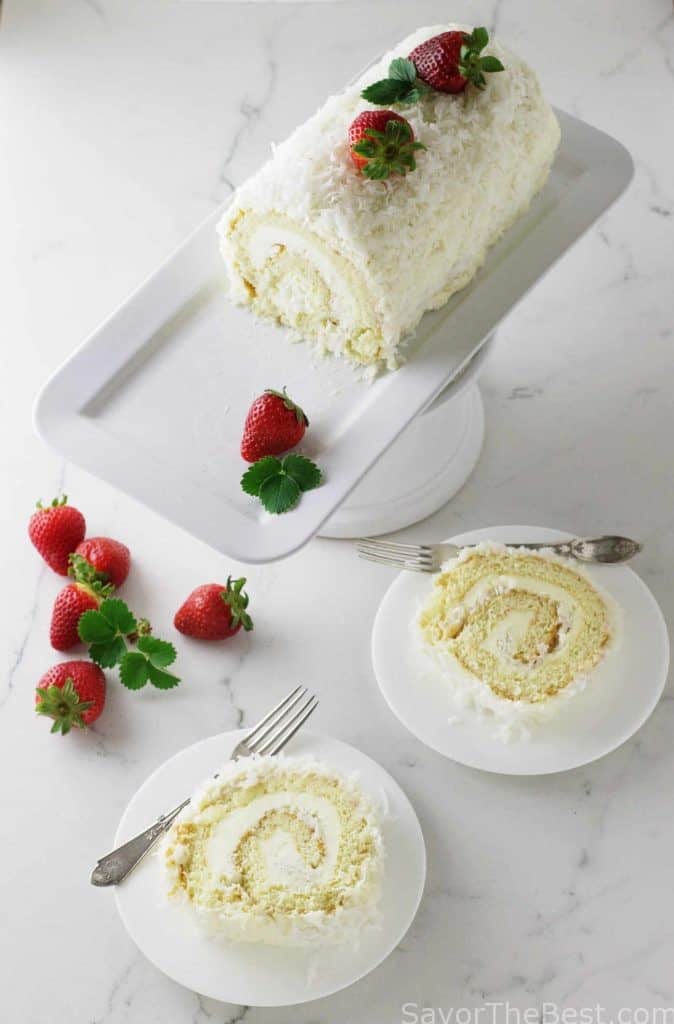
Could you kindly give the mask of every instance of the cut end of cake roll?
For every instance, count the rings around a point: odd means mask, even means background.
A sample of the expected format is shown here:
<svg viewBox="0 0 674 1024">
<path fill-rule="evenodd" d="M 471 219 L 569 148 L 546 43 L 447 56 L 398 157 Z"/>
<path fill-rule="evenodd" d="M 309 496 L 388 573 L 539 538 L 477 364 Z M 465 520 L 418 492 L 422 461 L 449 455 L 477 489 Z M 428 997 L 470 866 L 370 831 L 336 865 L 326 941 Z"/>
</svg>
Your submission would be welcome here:
<svg viewBox="0 0 674 1024">
<path fill-rule="evenodd" d="M 487 714 L 497 726 L 496 734 L 505 739 L 528 734 L 531 728 L 552 717 L 569 698 L 581 693 L 611 646 L 615 648 L 619 621 L 618 610 L 579 567 L 549 552 L 534 553 L 493 543 L 483 543 L 445 564 L 420 612 L 417 623 L 423 651 L 430 656 L 441 675 L 455 704 Z"/>
<path fill-rule="evenodd" d="M 238 212 L 228 223 L 227 232 L 222 239 L 222 250 L 229 273 L 233 298 L 241 304 L 249 305 L 258 316 L 289 328 L 324 351 L 343 355 L 360 364 L 374 364 L 382 359 L 384 340 L 381 319 L 374 304 L 372 295 L 351 261 L 322 238 L 281 212 L 273 211 L 265 215 L 248 210 Z"/>
<path fill-rule="evenodd" d="M 416 153 L 416 169 L 382 180 L 371 180 L 354 166 L 348 139 L 349 125 L 369 105 L 360 95 L 364 88 L 387 74 L 391 59 L 407 56 L 419 43 L 448 30 L 468 31 L 465 26 L 448 25 L 423 28 L 402 42 L 344 92 L 332 98 L 275 150 L 271 159 L 236 192 L 217 229 L 234 301 L 250 306 L 255 313 L 291 329 L 322 352 L 338 354 L 360 365 L 395 368 L 401 360 L 401 346 L 428 310 L 437 309 L 475 276 L 489 249 L 528 206 L 546 180 L 560 137 L 558 122 L 542 94 L 535 73 L 523 62 L 492 39 L 484 52 L 500 60 L 506 70 L 489 76 L 483 90 L 470 85 L 459 96 L 430 90 L 416 104 L 399 109 L 409 123 L 415 139 L 426 147 Z"/>
<path fill-rule="evenodd" d="M 377 922 L 384 856 L 378 809 L 353 778 L 345 778 L 323 764 L 306 757 L 257 756 L 224 764 L 217 776 L 203 784 L 165 836 L 158 850 L 167 898 L 189 904 L 199 922 L 210 935 L 235 942 L 301 947 L 356 943 L 363 930 Z"/>
</svg>

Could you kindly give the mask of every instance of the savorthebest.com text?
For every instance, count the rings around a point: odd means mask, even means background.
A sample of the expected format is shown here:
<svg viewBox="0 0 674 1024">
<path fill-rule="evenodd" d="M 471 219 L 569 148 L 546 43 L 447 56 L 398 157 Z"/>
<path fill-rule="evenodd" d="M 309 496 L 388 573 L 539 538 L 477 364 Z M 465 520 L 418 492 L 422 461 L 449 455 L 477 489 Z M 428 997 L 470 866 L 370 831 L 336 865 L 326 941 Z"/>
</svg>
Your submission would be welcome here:
<svg viewBox="0 0 674 1024">
<path fill-rule="evenodd" d="M 493 1001 L 478 1007 L 432 1007 L 413 1002 L 405 1002 L 401 1008 L 400 1024 L 674 1024 L 674 1006 L 664 1007 L 623 1007 L 611 1012 L 599 1003 L 585 1007 L 562 1007 L 553 1002 L 545 1002 L 539 1005 L 522 1008 L 505 1001 Z"/>
</svg>

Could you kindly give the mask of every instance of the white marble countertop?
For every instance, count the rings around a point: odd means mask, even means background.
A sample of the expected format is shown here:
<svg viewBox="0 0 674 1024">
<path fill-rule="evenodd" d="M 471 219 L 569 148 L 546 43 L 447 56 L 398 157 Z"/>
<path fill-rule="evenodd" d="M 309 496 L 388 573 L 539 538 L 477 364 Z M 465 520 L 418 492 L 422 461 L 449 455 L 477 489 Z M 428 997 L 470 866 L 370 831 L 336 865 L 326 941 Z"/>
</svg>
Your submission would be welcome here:
<svg viewBox="0 0 674 1024">
<path fill-rule="evenodd" d="M 136 560 L 127 598 L 164 624 L 190 587 L 241 568 L 46 450 L 31 431 L 30 404 L 42 380 L 260 160 L 270 139 L 279 138 L 374 54 L 414 27 L 449 17 L 490 25 L 537 66 L 552 101 L 617 136 L 635 155 L 636 178 L 628 193 L 509 318 L 483 378 L 488 440 L 478 469 L 459 496 L 423 526 L 429 539 L 493 523 L 530 522 L 589 533 L 610 527 L 647 542 L 637 567 L 673 623 L 674 532 L 672 298 L 674 19 L 670 0 L 554 0 L 445 3 L 238 4 L 117 0 L 4 0 L 0 38 L 0 254 L 4 383 L 1 413 L 3 624 L 0 731 L 3 756 L 0 845 L 4 948 L 0 964 L 3 1019 L 18 1024 L 269 1022 L 275 1024 L 354 1024 L 448 1020 L 449 1010 L 509 1002 L 512 1008 L 604 1006 L 585 1022 L 607 1020 L 621 1008 L 642 1009 L 623 1024 L 657 1021 L 654 1010 L 674 1002 L 674 818 L 672 804 L 674 702 L 671 685 L 650 721 L 620 750 L 586 768 L 542 779 L 491 776 L 457 766 L 422 746 L 398 725 L 379 695 L 370 667 L 369 636 L 374 610 L 390 579 L 387 570 L 355 561 L 348 542 L 318 540 L 286 562 L 247 571 L 257 619 L 256 633 L 216 649 L 180 641 L 181 688 L 173 694 L 128 693 L 112 683 L 105 715 L 90 733 L 55 739 L 33 713 L 33 686 L 54 658 L 46 640 L 51 604 L 61 581 L 43 568 L 24 535 L 33 501 L 65 489 L 85 512 L 92 532 L 109 532 L 130 544 Z M 316 726 L 358 746 L 388 768 L 410 796 L 422 822 L 429 854 L 429 882 L 418 918 L 399 948 L 369 977 L 337 996 L 293 1009 L 257 1010 L 206 1001 L 168 981 L 135 950 L 115 912 L 112 895 L 88 886 L 89 868 L 109 844 L 123 806 L 147 774 L 175 751 L 212 732 L 247 723 L 298 679 L 314 686 L 322 700 Z"/>
</svg>

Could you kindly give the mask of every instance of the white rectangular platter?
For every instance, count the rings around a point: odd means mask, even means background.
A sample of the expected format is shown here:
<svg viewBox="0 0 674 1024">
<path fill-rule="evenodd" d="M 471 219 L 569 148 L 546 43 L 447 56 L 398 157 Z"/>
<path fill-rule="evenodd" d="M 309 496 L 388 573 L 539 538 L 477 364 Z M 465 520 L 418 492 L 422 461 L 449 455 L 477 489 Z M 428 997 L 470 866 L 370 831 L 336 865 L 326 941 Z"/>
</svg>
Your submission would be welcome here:
<svg viewBox="0 0 674 1024">
<path fill-rule="evenodd" d="M 410 421 L 452 381 L 502 319 L 544 273 L 568 249 L 627 187 L 634 169 L 628 152 L 611 137 L 559 111 L 563 139 L 549 180 L 526 216 L 516 223 L 493 250 L 476 278 L 441 310 L 424 316 L 405 365 L 370 382 L 345 363 L 313 357 L 307 344 L 293 344 L 284 330 L 257 321 L 245 310 L 235 308 L 228 301 L 215 233 L 219 209 L 86 341 L 46 384 L 36 402 L 35 421 L 40 436 L 66 457 L 142 501 L 215 548 L 245 563 L 266 562 L 287 556 L 309 540 Z M 238 452 L 244 417 L 253 398 L 265 389 L 285 386 L 312 421 L 300 451 L 321 464 L 325 482 L 289 513 L 271 517 L 239 488 L 245 465 Z"/>
</svg>

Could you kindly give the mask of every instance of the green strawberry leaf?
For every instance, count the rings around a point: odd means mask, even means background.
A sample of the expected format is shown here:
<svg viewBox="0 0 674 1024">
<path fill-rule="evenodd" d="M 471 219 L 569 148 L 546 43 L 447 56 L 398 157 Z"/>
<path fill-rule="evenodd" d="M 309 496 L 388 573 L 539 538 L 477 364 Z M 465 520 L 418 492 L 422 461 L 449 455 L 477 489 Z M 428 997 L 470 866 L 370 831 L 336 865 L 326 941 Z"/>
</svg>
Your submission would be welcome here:
<svg viewBox="0 0 674 1024">
<path fill-rule="evenodd" d="M 147 664 L 147 672 L 149 680 L 156 688 L 164 690 L 174 688 L 180 681 L 178 677 L 153 665 L 149 661 Z"/>
<path fill-rule="evenodd" d="M 149 663 L 144 654 L 137 652 L 127 652 L 121 660 L 119 673 L 122 684 L 129 689 L 133 690 L 137 690 L 141 688 L 147 683 L 149 676 Z"/>
<path fill-rule="evenodd" d="M 117 637 L 109 641 L 94 643 L 90 645 L 88 649 L 89 657 L 102 668 L 112 668 L 120 662 L 127 650 L 126 643 L 122 637 Z"/>
<path fill-rule="evenodd" d="M 150 663 L 154 666 L 161 669 L 166 667 L 174 662 L 176 658 L 176 649 L 171 643 L 149 635 L 139 637 L 137 644 L 137 650 L 147 657 Z"/>
<path fill-rule="evenodd" d="M 283 459 L 282 468 L 287 475 L 292 478 L 303 492 L 316 488 L 320 484 L 322 477 L 322 473 L 318 466 L 306 457 L 296 454 L 289 454 Z"/>
<path fill-rule="evenodd" d="M 372 84 L 364 89 L 361 93 L 361 97 L 379 106 L 386 106 L 397 103 L 406 106 L 416 103 L 431 90 L 418 78 L 415 64 L 409 58 L 396 58 L 389 64 L 388 77 Z"/>
<path fill-rule="evenodd" d="M 299 500 L 301 492 L 299 485 L 293 478 L 283 473 L 281 473 L 267 479 L 260 489 L 259 497 L 265 509 L 272 514 L 281 514 L 295 506 Z"/>
<path fill-rule="evenodd" d="M 483 26 L 481 27 L 475 27 L 469 39 L 469 44 L 473 50 L 481 51 L 487 44 L 489 40 L 488 30 Z"/>
<path fill-rule="evenodd" d="M 366 157 L 371 158 L 375 156 L 377 149 L 375 142 L 371 140 L 364 139 L 352 146 L 353 152 Z"/>
<path fill-rule="evenodd" d="M 505 70 L 504 66 L 498 58 L 489 55 L 480 59 L 480 67 L 482 71 L 491 72 L 497 72 Z"/>
<path fill-rule="evenodd" d="M 418 84 L 408 92 L 403 99 L 399 101 L 399 106 L 407 107 L 418 103 L 430 90 L 425 86 L 421 84 Z"/>
<path fill-rule="evenodd" d="M 260 496 L 261 487 L 267 480 L 276 475 L 281 471 L 281 462 L 273 456 L 266 456 L 251 465 L 241 478 L 241 486 L 245 493 L 256 497 Z"/>
<path fill-rule="evenodd" d="M 166 689 L 177 685 L 179 678 L 163 670 L 176 660 L 176 650 L 172 644 L 151 635 L 149 622 L 143 619 L 138 620 L 123 601 L 115 598 L 103 600 L 98 610 L 88 610 L 79 618 L 78 631 L 81 639 L 88 645 L 90 659 L 103 668 L 111 668 L 118 665 L 121 683 L 130 690 L 141 689 L 150 679 L 157 688 Z M 128 651 L 127 640 L 138 645 L 136 650 Z"/>
<path fill-rule="evenodd" d="M 134 632 L 137 627 L 136 619 L 122 600 L 109 598 L 102 602 L 98 610 L 89 610 L 81 615 L 78 624 L 78 635 L 83 642 L 89 645 L 89 656 L 95 663 L 104 668 L 112 668 L 121 661 L 127 650 L 125 636 Z"/>
<path fill-rule="evenodd" d="M 248 469 L 241 479 L 241 486 L 245 493 L 259 497 L 265 509 L 272 514 L 280 514 L 294 507 L 299 500 L 301 492 L 309 490 L 318 486 L 322 478 L 321 470 L 310 460 L 301 455 L 290 453 L 282 461 L 272 456 L 267 456 L 259 460 Z"/>
<path fill-rule="evenodd" d="M 137 627 L 136 619 L 123 600 L 116 598 L 108 598 L 102 602 L 99 609 L 99 613 L 110 625 L 117 632 L 123 635 L 127 635 L 136 631 Z"/>
<path fill-rule="evenodd" d="M 361 93 L 361 97 L 375 105 L 388 106 L 404 99 L 410 90 L 410 84 L 406 81 L 388 78 L 374 83 L 364 89 Z"/>
<path fill-rule="evenodd" d="M 415 65 L 411 60 L 403 58 L 396 58 L 390 63 L 388 75 L 390 80 L 396 80 L 413 85 L 416 81 L 417 73 Z"/>
<path fill-rule="evenodd" d="M 77 628 L 79 637 L 84 643 L 102 643 L 114 639 L 116 632 L 115 628 L 104 618 L 100 611 L 91 609 L 83 612 L 79 619 Z"/>
</svg>

